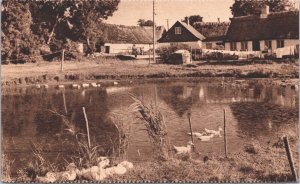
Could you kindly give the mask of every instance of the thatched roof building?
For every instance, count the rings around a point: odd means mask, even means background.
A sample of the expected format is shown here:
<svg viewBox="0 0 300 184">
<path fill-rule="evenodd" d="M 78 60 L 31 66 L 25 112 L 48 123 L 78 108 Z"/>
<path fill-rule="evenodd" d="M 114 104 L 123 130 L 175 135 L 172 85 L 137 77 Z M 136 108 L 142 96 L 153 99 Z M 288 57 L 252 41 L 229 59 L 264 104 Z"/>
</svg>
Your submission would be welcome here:
<svg viewBox="0 0 300 184">
<path fill-rule="evenodd" d="M 118 25 L 102 23 L 99 27 L 99 29 L 102 34 L 101 36 L 104 43 L 111 43 L 115 44 L 116 43 L 121 44 L 119 43 L 140 44 L 152 44 L 153 42 L 153 28 L 151 27 L 130 26 Z M 158 26 L 157 28 L 156 26 L 156 38 L 159 39 L 162 35 L 166 29 L 162 26 Z"/>
<path fill-rule="evenodd" d="M 256 15 L 237 17 L 231 19 L 231 23 L 226 36 L 226 41 L 233 42 L 241 41 L 262 40 L 285 39 L 299 39 L 299 11 L 289 11 L 287 12 L 269 13 L 266 18 L 262 18 Z"/>
<path fill-rule="evenodd" d="M 228 22 L 195 22 L 193 25 L 194 28 L 199 32 L 207 38 L 203 41 L 220 41 L 224 40 L 229 26 L 231 24 Z"/>
</svg>

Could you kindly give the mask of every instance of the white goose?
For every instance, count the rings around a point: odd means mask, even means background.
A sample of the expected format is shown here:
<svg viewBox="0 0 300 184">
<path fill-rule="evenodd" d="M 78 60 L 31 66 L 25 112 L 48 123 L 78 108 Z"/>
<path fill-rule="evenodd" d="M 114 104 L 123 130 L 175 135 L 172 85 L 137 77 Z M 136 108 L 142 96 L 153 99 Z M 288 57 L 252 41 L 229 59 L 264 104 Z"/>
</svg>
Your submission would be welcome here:
<svg viewBox="0 0 300 184">
<path fill-rule="evenodd" d="M 197 132 L 193 132 L 193 136 L 198 137 L 200 137 L 204 135 L 204 133 Z M 191 133 L 188 133 L 188 135 L 191 135 Z"/>
<path fill-rule="evenodd" d="M 74 163 L 70 163 L 67 167 L 66 169 L 67 171 L 61 173 L 61 181 L 73 181 L 75 180 L 77 176 L 76 169 L 76 165 Z"/>
<path fill-rule="evenodd" d="M 104 167 L 108 166 L 109 164 L 109 159 L 106 157 L 99 157 L 98 160 L 98 166 L 93 166 L 90 168 L 81 170 L 76 170 L 77 174 L 84 179 L 95 181 L 95 180 L 98 181 L 102 180 L 107 177 Z"/>
<path fill-rule="evenodd" d="M 212 134 L 217 136 L 218 134 L 219 137 L 223 137 L 221 135 L 221 131 L 223 131 L 223 130 L 220 126 L 217 131 L 215 130 L 210 130 L 205 128 L 205 132 L 209 134 Z"/>
<path fill-rule="evenodd" d="M 91 83 L 92 88 L 93 87 L 97 87 L 97 83 Z"/>
<path fill-rule="evenodd" d="M 172 147 L 175 149 L 175 150 L 177 154 L 189 154 L 191 151 L 191 149 L 194 144 L 190 141 L 189 141 L 187 146 L 186 147 L 182 146 L 181 147 L 175 146 Z"/>
<path fill-rule="evenodd" d="M 37 182 L 46 183 L 52 183 L 56 181 L 56 177 L 55 173 L 51 172 L 49 172 L 45 175 L 47 176 L 41 177 L 37 176 L 36 180 Z"/>
<path fill-rule="evenodd" d="M 200 139 L 202 141 L 206 141 L 204 142 L 208 141 L 214 137 L 214 134 L 209 134 L 211 135 L 203 135 L 196 138 Z"/>
</svg>

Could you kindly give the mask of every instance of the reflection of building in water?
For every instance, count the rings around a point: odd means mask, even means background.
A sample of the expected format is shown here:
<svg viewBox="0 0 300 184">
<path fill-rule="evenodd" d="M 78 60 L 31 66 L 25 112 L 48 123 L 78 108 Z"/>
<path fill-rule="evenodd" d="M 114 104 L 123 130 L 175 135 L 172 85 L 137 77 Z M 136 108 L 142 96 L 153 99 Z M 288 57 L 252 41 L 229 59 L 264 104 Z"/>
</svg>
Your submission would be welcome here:
<svg viewBox="0 0 300 184">
<path fill-rule="evenodd" d="M 187 98 L 191 97 L 192 92 L 193 88 L 191 87 L 184 86 L 183 89 L 182 98 L 186 99 Z"/>
<path fill-rule="evenodd" d="M 199 98 L 200 100 L 204 99 L 204 89 L 201 85 L 199 92 Z"/>
</svg>

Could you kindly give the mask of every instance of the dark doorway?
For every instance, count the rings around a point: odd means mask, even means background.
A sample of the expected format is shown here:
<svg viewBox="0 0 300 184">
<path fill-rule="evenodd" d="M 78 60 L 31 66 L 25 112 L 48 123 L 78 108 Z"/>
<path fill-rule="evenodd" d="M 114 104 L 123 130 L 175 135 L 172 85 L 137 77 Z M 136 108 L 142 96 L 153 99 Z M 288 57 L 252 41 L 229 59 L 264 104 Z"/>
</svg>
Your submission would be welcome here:
<svg viewBox="0 0 300 184">
<path fill-rule="evenodd" d="M 254 40 L 252 43 L 253 52 L 254 51 L 260 51 L 260 42 L 258 40 Z"/>
<path fill-rule="evenodd" d="M 105 46 L 105 53 L 110 53 L 110 46 Z"/>
</svg>

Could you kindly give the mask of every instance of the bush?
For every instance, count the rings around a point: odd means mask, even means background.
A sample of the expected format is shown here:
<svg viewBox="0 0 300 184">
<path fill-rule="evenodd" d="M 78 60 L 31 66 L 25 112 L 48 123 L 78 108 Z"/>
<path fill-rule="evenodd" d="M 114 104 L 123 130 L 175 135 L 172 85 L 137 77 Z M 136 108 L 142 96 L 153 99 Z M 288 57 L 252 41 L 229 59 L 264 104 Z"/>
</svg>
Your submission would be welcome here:
<svg viewBox="0 0 300 184">
<path fill-rule="evenodd" d="M 158 48 L 156 51 L 156 52 L 160 57 L 162 60 L 166 62 L 167 61 L 172 57 L 171 54 L 178 50 L 190 50 L 190 47 L 188 45 L 184 44 L 180 44 L 178 45 L 174 45 L 163 47 Z"/>
<path fill-rule="evenodd" d="M 274 53 L 267 53 L 263 55 L 264 59 L 276 59 L 276 54 Z"/>
<path fill-rule="evenodd" d="M 212 52 L 210 53 L 204 53 L 200 58 L 200 59 L 205 60 L 238 60 L 239 58 L 239 56 L 234 54 L 232 55 L 231 55 L 227 53 L 216 52 Z"/>
</svg>

